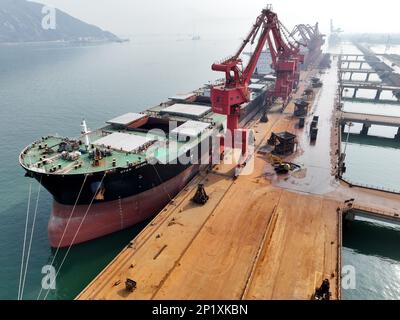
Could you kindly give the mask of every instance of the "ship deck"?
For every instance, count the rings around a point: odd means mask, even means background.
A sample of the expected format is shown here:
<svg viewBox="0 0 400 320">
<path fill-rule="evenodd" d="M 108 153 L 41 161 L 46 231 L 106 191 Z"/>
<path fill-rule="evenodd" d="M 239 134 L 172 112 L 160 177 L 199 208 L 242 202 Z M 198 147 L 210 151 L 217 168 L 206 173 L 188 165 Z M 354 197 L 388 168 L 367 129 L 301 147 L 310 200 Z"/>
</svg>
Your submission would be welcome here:
<svg viewBox="0 0 400 320">
<path fill-rule="evenodd" d="M 202 132 L 202 137 L 185 142 L 170 138 L 170 129 L 165 127 L 165 121 L 179 125 L 191 121 L 199 122 L 210 125 L 210 131 L 226 123 L 226 116 L 211 112 L 209 85 L 206 86 L 186 95 L 178 95 L 161 104 L 154 106 L 139 114 L 133 114 L 133 117 L 147 116 L 153 119 L 160 119 L 162 134 L 157 133 L 152 129 L 149 137 L 150 129 L 130 128 L 128 123 L 124 126 L 115 126 L 110 121 L 114 120 L 123 121 L 132 117 L 132 113 L 120 116 L 109 121 L 108 125 L 87 134 L 91 145 L 86 149 L 85 142 L 86 138 L 83 134 L 77 138 L 70 139 L 66 137 L 47 136 L 33 143 L 22 151 L 20 158 L 20 163 L 28 172 L 50 175 L 75 175 L 90 174 L 114 170 L 118 168 L 123 169 L 143 163 L 149 156 L 154 157 L 161 163 L 172 160 L 196 145 L 206 136 Z M 102 157 L 99 165 L 93 166 L 93 160 L 88 153 L 97 147 L 96 142 L 113 133 L 121 133 L 133 136 L 143 142 L 144 138 L 149 139 L 153 138 L 158 141 L 152 146 L 152 153 L 146 148 L 129 152 L 121 149 L 111 148 L 112 156 Z M 73 151 L 81 152 L 78 159 L 63 159 L 58 149 L 60 144 L 67 140 L 79 142 L 79 149 Z M 270 88 L 271 83 L 261 75 L 257 89 L 250 89 L 253 101 Z M 180 105 L 182 107 L 175 114 L 166 112 L 169 108 L 173 108 Z M 48 146 L 49 153 L 44 152 L 45 146 Z M 196 106 L 201 109 L 205 109 L 205 112 L 196 110 Z M 250 103 L 241 106 L 244 110 Z M 122 145 L 117 141 L 115 145 Z M 155 125 L 153 129 L 158 129 Z"/>
<path fill-rule="evenodd" d="M 149 155 L 146 151 L 125 152 L 120 150 L 112 149 L 112 155 L 108 157 L 103 157 L 99 166 L 93 166 L 93 161 L 86 150 L 84 145 L 85 137 L 82 136 L 77 139 L 82 144 L 78 150 L 81 154 L 78 160 L 66 160 L 61 157 L 61 153 L 57 152 L 59 146 L 65 139 L 65 137 L 48 136 L 43 138 L 30 146 L 26 149 L 26 154 L 21 154 L 21 164 L 32 171 L 41 173 L 63 175 L 75 175 L 88 174 L 110 170 L 117 168 L 129 168 L 128 163 L 134 165 L 143 163 Z M 170 139 L 167 132 L 163 134 L 152 131 L 150 135 L 147 131 L 133 130 L 129 130 L 117 128 L 108 125 L 104 127 L 88 134 L 90 141 L 94 143 L 102 138 L 107 134 L 118 133 L 122 133 L 149 140 L 153 139 L 158 141 L 154 156 L 160 161 L 177 156 L 176 154 L 169 155 L 169 153 L 193 147 L 200 141 L 194 139 L 188 142 L 183 142 L 176 139 Z M 197 120 L 199 121 L 212 124 L 213 129 L 218 125 L 223 124 L 226 120 L 225 116 L 219 115 L 211 112 L 202 117 Z M 169 120 L 181 123 L 192 119 L 179 116 L 169 116 Z M 158 113 L 162 108 L 156 107 L 149 111 L 150 115 L 162 117 Z M 38 168 L 37 164 L 42 162 L 44 155 L 48 163 Z M 44 153 L 44 147 L 46 144 L 52 153 Z M 51 168 L 56 168 L 56 172 L 51 172 Z M 169 147 L 165 147 L 167 139 Z M 115 159 L 116 166 L 112 165 Z"/>
</svg>

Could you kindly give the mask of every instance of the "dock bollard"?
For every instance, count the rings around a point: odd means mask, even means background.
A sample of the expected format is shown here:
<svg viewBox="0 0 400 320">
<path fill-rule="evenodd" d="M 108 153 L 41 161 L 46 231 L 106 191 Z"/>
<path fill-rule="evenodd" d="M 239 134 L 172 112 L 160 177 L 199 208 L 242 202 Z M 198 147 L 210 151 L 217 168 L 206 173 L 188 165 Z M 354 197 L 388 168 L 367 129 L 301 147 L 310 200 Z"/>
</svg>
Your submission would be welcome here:
<svg viewBox="0 0 400 320">
<path fill-rule="evenodd" d="M 203 184 L 199 184 L 198 187 L 197 191 L 195 195 L 192 200 L 194 203 L 202 205 L 206 204 L 209 199 L 209 196 L 207 195 Z"/>
<path fill-rule="evenodd" d="M 136 281 L 135 281 L 131 279 L 127 278 L 125 283 L 125 287 L 128 292 L 132 292 L 137 288 L 137 284 Z"/>
</svg>

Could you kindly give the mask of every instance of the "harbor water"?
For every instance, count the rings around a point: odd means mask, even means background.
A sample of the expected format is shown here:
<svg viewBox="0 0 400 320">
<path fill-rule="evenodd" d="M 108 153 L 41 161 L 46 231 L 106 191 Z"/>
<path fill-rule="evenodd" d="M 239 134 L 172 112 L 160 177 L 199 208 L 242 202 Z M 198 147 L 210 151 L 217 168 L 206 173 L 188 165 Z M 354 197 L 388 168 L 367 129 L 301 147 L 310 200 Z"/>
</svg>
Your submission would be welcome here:
<svg viewBox="0 0 400 320">
<path fill-rule="evenodd" d="M 342 291 L 344 300 L 358 300 L 362 299 L 369 300 L 400 300 L 400 252 L 397 248 L 400 241 L 400 226 L 387 223 L 378 222 L 373 219 L 357 218 L 355 222 L 345 224 L 343 232 L 343 265 L 354 267 L 356 272 L 355 288 Z M 344 175 L 344 179 L 355 184 L 378 189 L 382 189 L 394 192 L 400 192 L 400 166 L 400 142 L 394 139 L 398 128 L 374 125 L 370 128 L 367 136 L 359 135 L 363 125 L 355 123 L 350 129 L 347 125 L 342 136 L 342 150 L 346 149 L 346 164 L 347 170 Z M 400 116 L 400 103 L 394 103 L 396 100 L 390 92 L 383 93 L 381 98 L 390 101 L 390 103 L 359 101 L 362 99 L 374 99 L 375 92 L 360 89 L 357 95 L 360 100 L 343 101 L 343 110 L 347 112 L 391 116 Z M 360 53 L 354 46 L 348 45 L 343 49 L 343 53 Z M 376 53 L 384 53 L 385 46 L 375 46 L 371 47 Z M 386 49 L 391 53 L 400 53 L 398 45 Z M 351 98 L 353 94 L 352 90 L 344 93 L 345 97 Z"/>
<path fill-rule="evenodd" d="M 347 300 L 400 300 L 400 252 L 397 245 L 400 241 L 400 226 L 388 223 L 379 222 L 366 218 L 356 218 L 356 221 L 345 223 L 344 227 L 343 248 L 343 264 L 346 266 L 353 266 L 355 272 L 354 287 L 343 289 L 342 294 L 343 298 Z"/>
<path fill-rule="evenodd" d="M 351 128 L 345 126 L 345 131 L 342 135 L 342 150 L 346 150 L 346 164 L 347 170 L 343 177 L 347 181 L 359 185 L 396 192 L 400 192 L 400 186 L 399 182 L 400 172 L 400 168 L 398 164 L 400 161 L 400 141 L 394 139 L 399 128 L 393 127 L 381 126 L 373 125 L 369 130 L 367 137 L 359 135 L 363 125 L 354 123 Z M 344 111 L 347 112 L 371 114 L 375 115 L 400 116 L 400 104 L 393 104 L 371 103 L 344 101 Z"/>
</svg>

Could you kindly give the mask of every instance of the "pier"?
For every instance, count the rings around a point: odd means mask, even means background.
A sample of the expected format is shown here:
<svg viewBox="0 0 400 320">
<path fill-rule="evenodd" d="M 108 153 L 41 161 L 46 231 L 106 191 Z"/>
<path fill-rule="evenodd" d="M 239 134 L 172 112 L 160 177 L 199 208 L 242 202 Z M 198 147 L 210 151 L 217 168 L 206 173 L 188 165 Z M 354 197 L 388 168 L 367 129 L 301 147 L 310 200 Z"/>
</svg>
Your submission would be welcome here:
<svg viewBox="0 0 400 320">
<path fill-rule="evenodd" d="M 344 131 L 345 125 L 348 123 L 360 123 L 364 125 L 361 131 L 361 135 L 368 135 L 369 128 L 373 125 L 379 125 L 384 126 L 397 127 L 398 131 L 395 137 L 396 140 L 400 141 L 400 117 L 389 116 L 355 113 L 343 112 L 341 119 L 342 127 L 342 131 Z"/>
<path fill-rule="evenodd" d="M 235 181 L 231 179 L 231 167 L 224 165 L 207 175 L 200 175 L 135 239 L 120 254 L 78 297 L 78 299 L 282 299 L 309 300 L 325 278 L 331 281 L 332 298 L 337 300 L 340 274 L 338 262 L 339 246 L 338 240 L 339 214 L 337 210 L 339 202 L 321 197 L 297 194 L 275 187 L 261 176 L 267 161 L 265 156 L 256 155 L 254 173 L 249 176 L 244 176 Z M 257 140 L 264 142 L 272 131 L 285 129 L 293 130 L 294 122 L 276 115 L 266 124 L 257 123 L 254 128 L 258 131 Z M 211 200 L 204 206 L 194 205 L 190 200 L 194 195 L 198 183 L 203 183 Z M 125 289 L 125 281 L 129 278 L 137 282 L 137 289 L 130 294 Z"/>
<path fill-rule="evenodd" d="M 376 92 L 375 97 L 372 101 L 379 101 L 381 98 L 382 92 L 386 91 L 394 93 L 400 90 L 400 87 L 396 86 L 387 85 L 377 82 L 371 82 L 365 81 L 367 82 L 353 81 L 342 81 L 340 84 L 340 90 L 342 99 L 343 97 L 344 91 L 350 89 L 354 90 L 353 94 L 351 99 L 358 99 L 357 95 L 359 90 L 370 90 Z M 389 103 L 396 102 L 390 100 Z M 371 99 L 366 99 L 369 100 Z"/>
<path fill-rule="evenodd" d="M 341 277 L 342 219 L 348 210 L 344 201 L 354 197 L 359 207 L 367 207 L 372 212 L 391 212 L 392 208 L 400 208 L 400 197 L 389 193 L 351 185 L 347 182 L 334 179 L 335 171 L 331 165 L 338 162 L 332 151 L 323 164 L 311 162 L 303 165 L 307 176 L 298 178 L 290 177 L 279 183 L 267 175 L 271 167 L 266 155 L 261 150 L 273 132 L 292 132 L 296 134 L 300 143 L 299 149 L 306 153 L 319 154 L 329 146 L 331 150 L 336 150 L 340 135 L 340 120 L 363 120 L 334 111 L 338 108 L 334 101 L 336 90 L 325 86 L 316 93 L 314 101 L 309 101 L 314 106 L 305 121 L 310 124 L 316 113 L 327 112 L 319 121 L 329 121 L 331 126 L 322 126 L 320 136 L 312 150 L 304 144 L 309 144 L 308 131 L 297 128 L 298 118 L 293 116 L 294 102 L 305 91 L 316 71 L 302 72 L 301 86 L 283 113 L 269 113 L 267 123 L 259 121 L 260 114 L 248 125 L 255 131 L 256 149 L 254 156 L 254 169 L 251 174 L 232 179 L 235 165 L 221 164 L 208 171 L 203 171 L 174 199 L 154 219 L 76 298 L 81 300 L 122 299 L 127 300 L 158 299 L 275 299 L 310 300 L 324 279 L 330 280 L 331 299 L 341 299 Z M 209 198 L 204 206 L 194 204 L 192 200 L 199 184 L 203 184 Z M 314 179 L 321 178 L 321 166 L 327 167 L 328 187 L 326 192 L 321 192 L 322 186 Z M 127 280 L 136 285 L 132 291 L 126 289 Z M 331 103 L 322 107 L 321 95 Z M 337 72 L 335 68 L 329 72 L 333 78 Z M 391 215 L 397 220 L 397 212 Z"/>
<path fill-rule="evenodd" d="M 341 67 L 344 69 L 351 69 L 350 66 L 356 64 L 358 65 L 358 68 L 354 68 L 352 69 L 363 70 L 365 69 L 363 68 L 365 64 L 368 64 L 368 61 L 364 60 L 341 60 Z M 346 65 L 346 67 L 343 66 Z"/>
<path fill-rule="evenodd" d="M 352 122 L 365 124 L 370 125 L 380 125 L 385 126 L 400 127 L 400 117 L 390 116 L 377 115 L 358 113 L 343 112 L 342 117 L 342 123 Z"/>
<path fill-rule="evenodd" d="M 356 74 L 364 74 L 366 75 L 365 82 L 369 82 L 369 81 L 371 74 L 377 74 L 377 72 L 375 70 L 371 69 L 365 69 L 359 68 L 361 69 L 347 68 L 342 68 L 338 70 L 342 79 L 343 79 L 343 75 L 348 73 L 350 74 L 349 81 L 352 81 L 353 75 Z"/>
<path fill-rule="evenodd" d="M 267 155 L 256 151 L 254 155 L 254 171 L 248 176 L 241 176 L 236 180 L 231 179 L 235 166 L 221 164 L 208 173 L 202 172 L 143 230 L 76 299 L 280 299 L 309 300 L 325 278 L 330 280 L 332 299 L 340 298 L 340 247 L 339 230 L 341 222 L 340 201 L 317 195 L 302 194 L 276 186 L 264 176 L 266 167 L 270 166 Z M 269 114 L 269 123 L 263 123 L 257 120 L 251 124 L 256 136 L 257 149 L 263 147 L 273 132 L 296 132 L 297 118 L 280 113 Z M 203 206 L 196 205 L 191 201 L 200 182 L 211 199 Z M 314 73 L 308 72 L 303 74 L 302 84 L 295 98 L 300 97 Z M 132 292 L 127 292 L 124 285 L 127 279 L 133 279 L 138 287 Z M 295 105 L 292 101 L 286 110 L 293 110 Z"/>
</svg>

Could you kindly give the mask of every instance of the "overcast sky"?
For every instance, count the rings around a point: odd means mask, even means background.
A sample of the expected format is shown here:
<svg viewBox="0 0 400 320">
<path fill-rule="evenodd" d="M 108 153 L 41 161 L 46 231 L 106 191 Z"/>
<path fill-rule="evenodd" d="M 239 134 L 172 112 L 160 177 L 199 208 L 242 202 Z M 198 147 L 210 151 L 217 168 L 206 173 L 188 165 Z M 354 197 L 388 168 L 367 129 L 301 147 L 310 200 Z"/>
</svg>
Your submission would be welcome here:
<svg viewBox="0 0 400 320">
<path fill-rule="evenodd" d="M 247 33 L 256 17 L 269 1 L 281 20 L 290 30 L 295 24 L 302 23 L 313 24 L 319 20 L 322 31 L 329 33 L 330 18 L 334 19 L 334 25 L 339 26 L 347 32 L 400 32 L 399 14 L 400 10 L 400 1 L 394 0 L 367 1 L 353 0 L 268 0 L 143 0 L 36 0 L 36 2 L 50 4 L 78 18 L 119 35 L 129 35 L 149 33 L 197 33 L 201 35 L 214 33 L 231 35 L 242 37 Z"/>
</svg>

